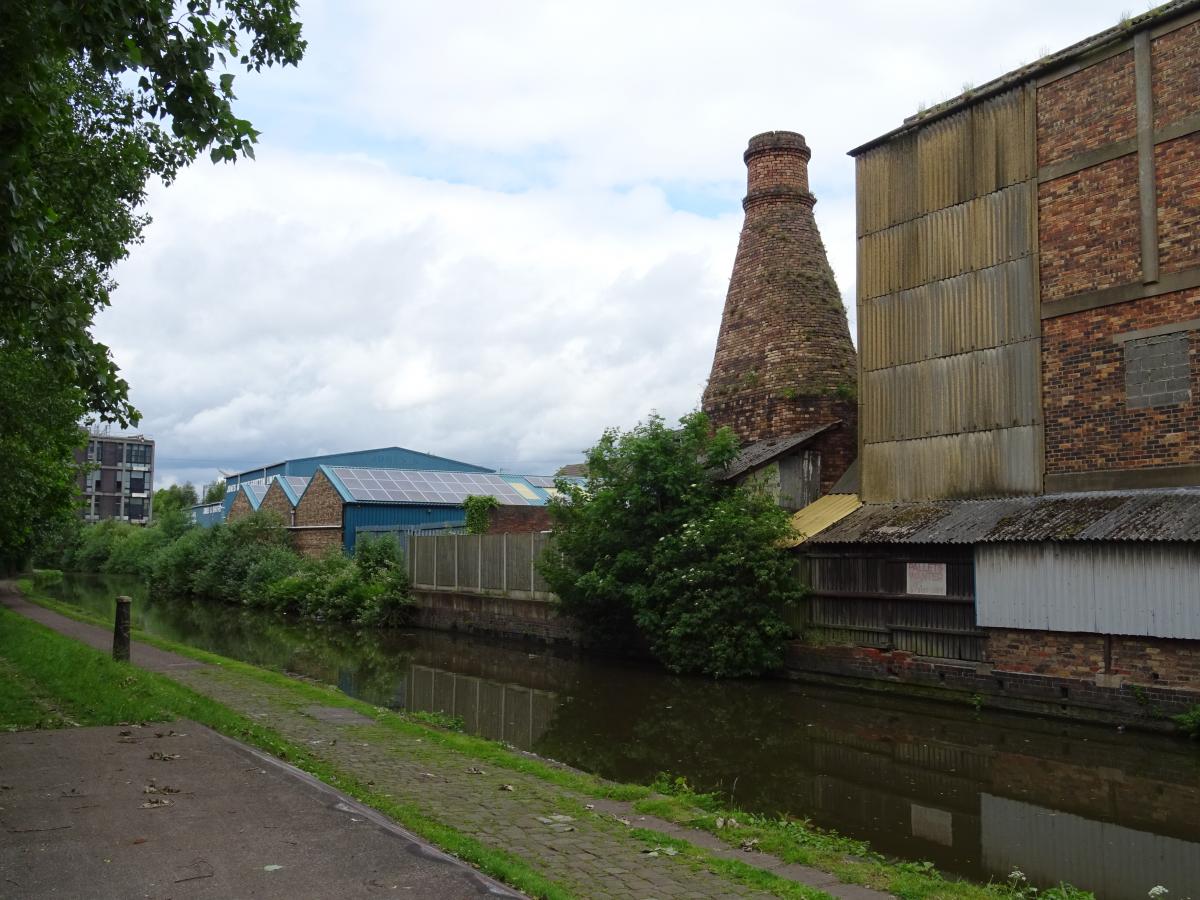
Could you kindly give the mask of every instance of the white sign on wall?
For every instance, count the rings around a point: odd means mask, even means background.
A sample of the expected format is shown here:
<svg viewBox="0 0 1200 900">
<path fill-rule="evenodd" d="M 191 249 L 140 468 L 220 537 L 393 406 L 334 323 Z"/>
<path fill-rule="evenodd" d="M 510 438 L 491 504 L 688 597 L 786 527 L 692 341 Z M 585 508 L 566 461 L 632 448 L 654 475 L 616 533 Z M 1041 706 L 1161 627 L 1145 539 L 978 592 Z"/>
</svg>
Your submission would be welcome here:
<svg viewBox="0 0 1200 900">
<path fill-rule="evenodd" d="M 907 576 L 906 593 L 912 594 L 947 596 L 947 567 L 945 563 L 910 562 L 907 565 Z"/>
</svg>

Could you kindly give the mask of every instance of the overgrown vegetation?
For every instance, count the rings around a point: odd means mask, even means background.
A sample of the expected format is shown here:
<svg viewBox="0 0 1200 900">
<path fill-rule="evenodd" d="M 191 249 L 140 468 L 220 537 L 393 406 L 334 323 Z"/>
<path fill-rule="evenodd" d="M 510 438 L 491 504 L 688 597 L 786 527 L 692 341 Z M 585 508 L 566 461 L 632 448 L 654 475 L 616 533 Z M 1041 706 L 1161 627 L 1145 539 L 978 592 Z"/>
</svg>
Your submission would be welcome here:
<svg viewBox="0 0 1200 900">
<path fill-rule="evenodd" d="M 465 520 L 467 533 L 477 535 L 486 534 L 489 528 L 491 511 L 499 506 L 497 498 L 491 495 L 474 495 L 464 498 Z"/>
<path fill-rule="evenodd" d="M 580 619 L 591 641 L 619 648 L 640 640 L 671 670 L 723 677 L 750 675 L 780 667 L 789 630 L 783 615 L 786 608 L 800 599 L 802 591 L 790 555 L 778 545 L 791 532 L 787 514 L 768 496 L 712 478 L 738 455 L 737 440 L 728 428 L 713 432 L 705 414 L 697 412 L 684 417 L 676 430 L 656 415 L 627 433 L 611 428 L 587 454 L 589 480 L 586 488 L 563 481 L 557 486 L 562 496 L 550 506 L 555 522 L 554 552 L 544 555 L 539 565 L 566 613 Z"/>
<path fill-rule="evenodd" d="M 1178 727 L 1180 731 L 1195 740 L 1200 740 L 1200 703 L 1193 706 L 1185 712 L 1172 717 L 1172 719 Z"/>
<path fill-rule="evenodd" d="M 374 625 L 399 625 L 406 619 L 411 601 L 406 567 L 398 541 L 390 535 L 359 539 L 353 558 L 336 551 L 318 559 L 305 559 L 290 549 L 286 528 L 277 516 L 265 510 L 228 523 L 205 528 L 189 525 L 179 510 L 144 528 L 111 519 L 81 528 L 67 546 L 42 555 L 42 562 L 69 571 L 135 575 L 146 581 L 154 594 L 269 608 L 285 614 Z"/>
</svg>

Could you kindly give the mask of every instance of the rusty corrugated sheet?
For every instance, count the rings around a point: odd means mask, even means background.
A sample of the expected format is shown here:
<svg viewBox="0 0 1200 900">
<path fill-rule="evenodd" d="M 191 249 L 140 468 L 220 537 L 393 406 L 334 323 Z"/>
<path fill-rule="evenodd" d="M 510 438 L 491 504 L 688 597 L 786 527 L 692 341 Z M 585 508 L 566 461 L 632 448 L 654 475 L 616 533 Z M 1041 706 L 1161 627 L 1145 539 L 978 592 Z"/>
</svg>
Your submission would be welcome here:
<svg viewBox="0 0 1200 900">
<path fill-rule="evenodd" d="M 791 525 L 795 537 L 784 542 L 785 547 L 795 547 L 851 513 L 862 505 L 860 498 L 854 494 L 827 494 L 795 513 L 791 518 Z"/>
<path fill-rule="evenodd" d="M 1080 493 L 994 499 L 909 503 L 867 503 L 809 540 L 813 543 L 859 543 L 962 544 L 1060 541 L 1200 542 L 1200 489 L 1182 488 L 1165 490 Z"/>
</svg>

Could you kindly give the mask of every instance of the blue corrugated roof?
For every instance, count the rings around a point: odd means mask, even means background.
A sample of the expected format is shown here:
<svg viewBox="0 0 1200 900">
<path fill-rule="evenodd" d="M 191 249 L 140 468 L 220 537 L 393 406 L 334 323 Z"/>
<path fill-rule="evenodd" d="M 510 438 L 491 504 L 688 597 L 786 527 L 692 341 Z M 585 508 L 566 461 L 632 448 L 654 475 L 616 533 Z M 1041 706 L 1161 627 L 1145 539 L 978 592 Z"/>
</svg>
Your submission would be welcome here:
<svg viewBox="0 0 1200 900">
<path fill-rule="evenodd" d="M 311 477 L 321 465 L 333 465 L 382 468 L 398 468 L 429 471 L 452 471 L 490 473 L 495 470 L 477 465 L 396 446 L 363 450 L 349 451 L 295 458 L 264 466 L 259 466 L 228 476 L 227 480 L 235 484 L 247 479 L 284 475 Z"/>
</svg>

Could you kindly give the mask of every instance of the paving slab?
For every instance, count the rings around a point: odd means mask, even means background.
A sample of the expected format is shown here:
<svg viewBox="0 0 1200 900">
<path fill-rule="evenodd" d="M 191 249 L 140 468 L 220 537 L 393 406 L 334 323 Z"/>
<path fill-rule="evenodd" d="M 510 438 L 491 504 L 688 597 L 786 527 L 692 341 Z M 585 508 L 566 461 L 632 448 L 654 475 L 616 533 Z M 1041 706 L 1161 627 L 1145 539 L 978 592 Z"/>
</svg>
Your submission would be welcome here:
<svg viewBox="0 0 1200 900">
<path fill-rule="evenodd" d="M 0 734 L 0 897 L 267 898 L 408 896 L 438 898 L 520 897 L 514 893 L 296 769 L 187 720 L 164 724 Z"/>
</svg>

